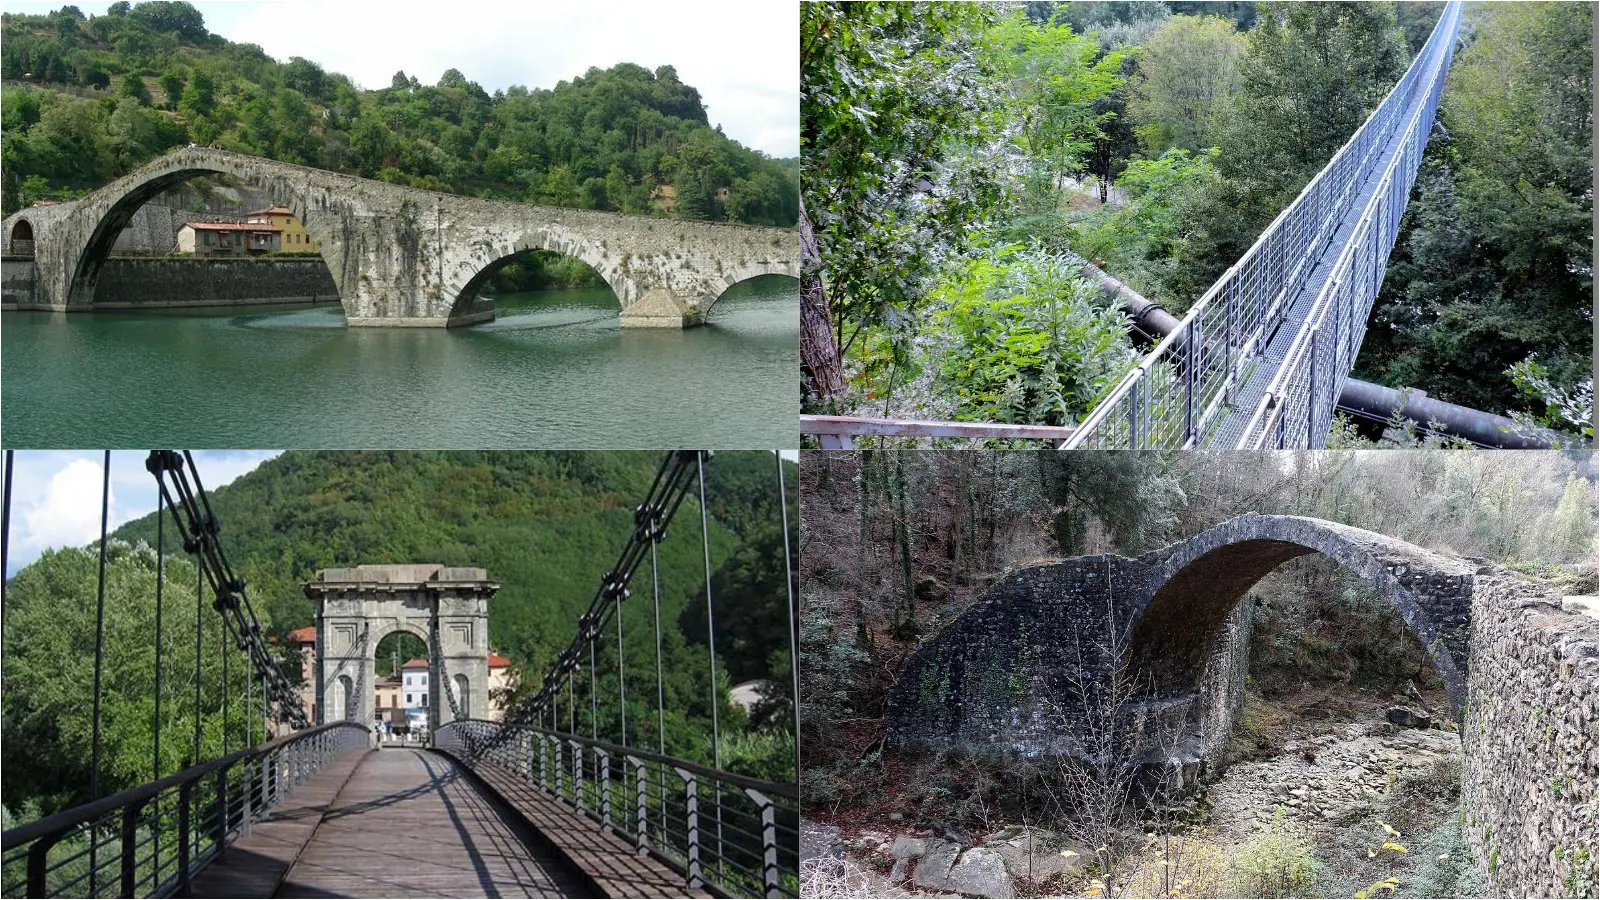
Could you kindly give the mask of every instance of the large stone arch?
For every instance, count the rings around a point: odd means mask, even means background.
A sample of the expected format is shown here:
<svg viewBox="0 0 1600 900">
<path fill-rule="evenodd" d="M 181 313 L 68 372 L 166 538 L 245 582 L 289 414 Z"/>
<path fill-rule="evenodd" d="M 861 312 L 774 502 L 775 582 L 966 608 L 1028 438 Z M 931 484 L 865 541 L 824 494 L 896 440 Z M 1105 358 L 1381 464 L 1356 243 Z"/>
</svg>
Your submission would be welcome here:
<svg viewBox="0 0 1600 900">
<path fill-rule="evenodd" d="M 476 316 L 481 320 L 485 311 L 493 311 L 492 300 L 486 306 L 476 301 L 483 285 L 492 275 L 524 254 L 533 251 L 547 251 L 576 259 L 595 271 L 617 297 L 621 309 L 642 297 L 642 289 L 621 270 L 621 260 L 612 258 L 603 248 L 579 235 L 561 228 L 534 228 L 510 240 L 495 240 L 477 244 L 454 261 L 452 271 L 447 274 L 447 293 L 454 298 L 450 314 L 453 319 Z"/>
<path fill-rule="evenodd" d="M 799 280 L 798 267 L 781 264 L 763 263 L 755 263 L 739 266 L 728 267 L 709 280 L 707 287 L 709 300 L 701 311 L 702 318 L 708 318 L 716 303 L 734 286 L 753 279 L 765 276 L 779 276 L 791 279 L 795 282 L 795 297 L 798 304 Z"/>
<path fill-rule="evenodd" d="M 370 725 L 374 714 L 373 688 L 376 678 L 376 650 L 383 637 L 400 632 L 412 634 L 429 646 L 429 730 L 451 721 L 454 716 L 443 686 L 463 678 L 469 690 L 457 696 L 463 718 L 487 718 L 488 654 L 488 601 L 500 587 L 483 569 L 448 567 L 432 564 L 373 565 L 321 570 L 303 589 L 317 604 L 316 688 L 318 695 L 317 707 L 326 722 L 344 716 L 344 706 L 328 706 L 352 687 L 340 680 L 350 677 L 356 692 L 353 705 L 357 720 Z"/>
<path fill-rule="evenodd" d="M 1110 555 L 1082 557 L 1016 571 L 1005 578 L 914 653 L 889 695 L 889 734 L 895 744 L 926 749 L 1031 756 L 1075 753 L 1080 715 L 1071 698 L 1083 695 L 1082 680 L 1104 683 L 1121 653 L 1139 684 L 1148 714 L 1183 725 L 1191 752 L 1200 759 L 1217 749 L 1231 726 L 1243 674 L 1231 661 L 1246 647 L 1240 601 L 1255 583 L 1288 560 L 1318 552 L 1353 570 L 1392 602 L 1433 659 L 1457 711 L 1464 703 L 1474 566 L 1371 531 L 1310 518 L 1248 515 L 1233 519 L 1182 542 L 1133 559 Z"/>
</svg>

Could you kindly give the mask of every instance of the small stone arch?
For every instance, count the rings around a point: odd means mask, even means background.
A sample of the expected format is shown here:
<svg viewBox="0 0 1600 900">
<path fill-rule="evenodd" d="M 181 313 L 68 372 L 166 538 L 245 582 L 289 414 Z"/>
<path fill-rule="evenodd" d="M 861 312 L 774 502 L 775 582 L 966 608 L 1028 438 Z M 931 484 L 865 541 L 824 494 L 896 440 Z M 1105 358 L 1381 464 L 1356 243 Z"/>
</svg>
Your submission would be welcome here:
<svg viewBox="0 0 1600 900">
<path fill-rule="evenodd" d="M 32 256 L 34 252 L 35 231 L 32 224 L 27 218 L 19 218 L 14 221 L 7 239 L 7 254 L 22 256 Z"/>
<path fill-rule="evenodd" d="M 348 675 L 340 674 L 329 686 L 329 697 L 325 715 L 327 721 L 347 721 L 356 719 L 358 715 L 352 706 L 356 705 L 357 698 L 354 694 L 354 680 Z"/>
<path fill-rule="evenodd" d="M 457 704 L 463 712 L 464 717 L 471 717 L 472 704 L 471 687 L 469 679 L 463 674 L 457 673 L 450 676 Z M 439 711 L 442 718 L 449 711 L 447 702 L 447 709 Z"/>
</svg>

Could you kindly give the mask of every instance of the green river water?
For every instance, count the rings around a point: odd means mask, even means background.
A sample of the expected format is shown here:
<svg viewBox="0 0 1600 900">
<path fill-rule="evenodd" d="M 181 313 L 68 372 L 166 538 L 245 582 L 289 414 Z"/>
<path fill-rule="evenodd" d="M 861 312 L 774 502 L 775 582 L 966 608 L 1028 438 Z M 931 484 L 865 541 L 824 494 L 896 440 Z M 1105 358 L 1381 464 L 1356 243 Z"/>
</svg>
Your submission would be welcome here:
<svg viewBox="0 0 1600 900">
<path fill-rule="evenodd" d="M 685 330 L 619 329 L 617 301 L 608 290 L 555 291 L 501 296 L 495 322 L 459 329 L 347 328 L 338 305 L 62 314 L 12 311 L 0 314 L 0 439 L 7 448 L 82 448 L 168 446 L 208 448 L 781 448 L 797 446 L 798 296 L 794 280 L 768 276 L 736 285 L 714 306 L 707 326 Z"/>
</svg>

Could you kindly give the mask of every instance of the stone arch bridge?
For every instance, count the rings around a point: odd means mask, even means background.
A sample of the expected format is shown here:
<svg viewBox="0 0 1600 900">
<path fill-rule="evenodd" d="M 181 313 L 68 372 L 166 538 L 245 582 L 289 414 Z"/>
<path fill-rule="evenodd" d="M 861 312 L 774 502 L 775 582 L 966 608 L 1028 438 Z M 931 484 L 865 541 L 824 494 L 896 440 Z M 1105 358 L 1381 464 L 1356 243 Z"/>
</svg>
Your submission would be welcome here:
<svg viewBox="0 0 1600 900">
<path fill-rule="evenodd" d="M 4 220 L 4 239 L 8 254 L 28 240 L 37 269 L 34 307 L 65 311 L 93 310 L 96 282 L 113 242 L 136 210 L 162 191 L 196 176 L 222 174 L 252 183 L 294 211 L 318 246 L 338 287 L 347 320 L 353 326 L 455 326 L 493 319 L 493 303 L 475 299 L 484 280 L 522 251 L 547 250 L 574 257 L 594 268 L 620 299 L 624 326 L 682 327 L 702 323 L 719 297 L 733 284 L 765 274 L 799 277 L 798 234 L 791 229 L 721 224 L 539 206 L 432 192 L 220 150 L 193 146 L 166 154 L 74 202 L 24 209 Z"/>
<path fill-rule="evenodd" d="M 1559 896 L 1600 874 L 1592 849 L 1597 822 L 1596 785 L 1600 764 L 1600 621 L 1564 608 L 1562 598 L 1495 565 L 1443 555 L 1376 532 L 1311 518 L 1251 514 L 1232 519 L 1174 545 L 1131 559 L 1112 555 L 1080 557 L 1012 572 L 915 652 L 888 696 L 889 744 L 904 749 L 1027 757 L 1084 755 L 1088 718 L 1103 714 L 1114 671 L 1133 678 L 1128 710 L 1155 762 L 1200 770 L 1218 758 L 1242 706 L 1250 626 L 1244 597 L 1255 583 L 1289 559 L 1319 553 L 1354 571 L 1393 605 L 1431 658 L 1447 690 L 1463 747 L 1463 834 L 1486 881 L 1506 896 Z"/>
</svg>

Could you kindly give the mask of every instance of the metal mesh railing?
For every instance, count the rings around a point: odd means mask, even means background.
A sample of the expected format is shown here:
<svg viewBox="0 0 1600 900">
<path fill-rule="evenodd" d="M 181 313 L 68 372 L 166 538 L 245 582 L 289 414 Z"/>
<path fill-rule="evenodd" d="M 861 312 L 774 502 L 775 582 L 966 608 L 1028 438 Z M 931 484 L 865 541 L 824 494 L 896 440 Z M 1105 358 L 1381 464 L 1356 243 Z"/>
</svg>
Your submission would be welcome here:
<svg viewBox="0 0 1600 900">
<path fill-rule="evenodd" d="M 0 880 L 6 897 L 160 897 L 188 891 L 194 876 L 206 865 L 225 854 L 228 843 L 242 834 L 271 807 L 283 802 L 331 761 L 349 751 L 369 747 L 369 730 L 355 723 L 339 722 L 298 732 L 183 770 L 160 780 L 6 831 L 0 838 Z"/>
<path fill-rule="evenodd" d="M 1079 426 L 1067 447 L 1198 447 L 1221 443 L 1261 447 L 1280 431 L 1285 446 L 1319 446 L 1325 440 L 1334 402 L 1354 360 L 1432 123 L 1460 16 L 1460 0 L 1448 4 L 1427 44 L 1379 107 L 1236 263 L 1208 290 L 1183 319 Z M 1334 266 L 1308 313 L 1294 313 L 1295 302 L 1331 252 L 1337 254 Z M 1329 246 L 1375 179 L 1379 183 L 1341 250 Z M 1296 329 L 1281 363 L 1269 350 L 1284 326 Z M 1228 416 L 1253 414 L 1241 439 L 1223 429 Z M 1398 140 L 1399 150 L 1383 162 Z"/>
<path fill-rule="evenodd" d="M 761 781 L 712 769 L 678 759 L 533 726 L 468 720 L 444 725 L 435 737 L 435 746 L 453 753 L 470 767 L 489 763 L 534 788 L 560 799 L 599 825 L 682 874 L 686 888 L 707 888 L 726 896 L 794 897 L 798 895 L 798 793 L 795 786 Z"/>
</svg>

